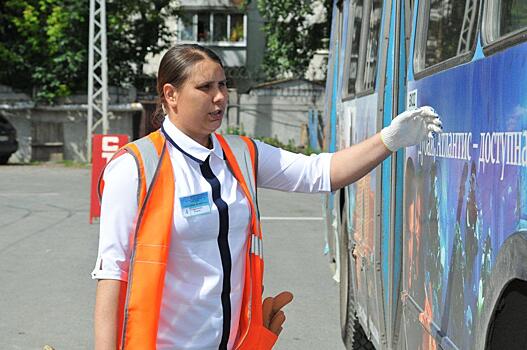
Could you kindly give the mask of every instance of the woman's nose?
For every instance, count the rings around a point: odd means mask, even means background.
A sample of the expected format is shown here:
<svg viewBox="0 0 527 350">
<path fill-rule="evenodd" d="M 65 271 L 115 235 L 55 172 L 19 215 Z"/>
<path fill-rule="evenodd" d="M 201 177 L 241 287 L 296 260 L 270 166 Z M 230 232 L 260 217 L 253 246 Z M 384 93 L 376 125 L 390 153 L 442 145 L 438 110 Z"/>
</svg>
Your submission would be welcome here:
<svg viewBox="0 0 527 350">
<path fill-rule="evenodd" d="M 225 89 L 219 88 L 218 88 L 215 93 L 213 100 L 215 102 L 222 102 L 227 99 L 228 93 Z"/>
</svg>

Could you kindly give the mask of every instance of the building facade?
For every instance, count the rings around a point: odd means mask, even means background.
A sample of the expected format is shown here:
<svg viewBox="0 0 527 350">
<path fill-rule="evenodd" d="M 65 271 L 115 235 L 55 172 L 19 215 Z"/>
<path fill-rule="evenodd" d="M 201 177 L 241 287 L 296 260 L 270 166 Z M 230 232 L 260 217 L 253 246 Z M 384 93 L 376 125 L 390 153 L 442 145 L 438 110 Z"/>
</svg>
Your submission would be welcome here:
<svg viewBox="0 0 527 350">
<path fill-rule="evenodd" d="M 229 85 L 242 93 L 246 92 L 257 79 L 265 50 L 265 36 L 262 30 L 263 22 L 256 5 L 256 1 L 251 1 L 249 5 L 244 5 L 245 1 L 241 0 L 179 0 L 180 16 L 173 18 L 168 18 L 167 21 L 174 34 L 173 43 L 196 43 L 210 48 L 219 55 L 224 63 Z M 144 74 L 156 74 L 160 60 L 164 52 L 160 54 L 151 56 L 144 68 Z"/>
</svg>

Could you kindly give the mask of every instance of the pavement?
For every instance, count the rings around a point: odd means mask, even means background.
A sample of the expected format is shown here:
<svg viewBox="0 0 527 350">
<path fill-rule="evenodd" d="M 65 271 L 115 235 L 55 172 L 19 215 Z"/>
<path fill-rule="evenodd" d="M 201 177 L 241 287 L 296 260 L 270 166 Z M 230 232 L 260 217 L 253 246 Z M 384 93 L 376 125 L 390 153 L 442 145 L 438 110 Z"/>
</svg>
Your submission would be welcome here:
<svg viewBox="0 0 527 350">
<path fill-rule="evenodd" d="M 98 240 L 98 224 L 89 224 L 90 169 L 55 165 L 0 166 L 0 349 L 42 350 L 46 347 L 57 350 L 93 349 L 93 311 L 96 282 L 92 280 L 90 274 L 96 260 Z M 344 348 L 340 339 L 338 303 L 338 285 L 332 280 L 327 258 L 322 254 L 324 245 L 321 195 L 292 194 L 260 189 L 259 198 L 264 233 L 265 279 L 265 296 L 275 294 L 283 290 L 290 290 L 296 297 L 286 308 L 287 320 L 275 350 L 340 350 Z"/>
</svg>

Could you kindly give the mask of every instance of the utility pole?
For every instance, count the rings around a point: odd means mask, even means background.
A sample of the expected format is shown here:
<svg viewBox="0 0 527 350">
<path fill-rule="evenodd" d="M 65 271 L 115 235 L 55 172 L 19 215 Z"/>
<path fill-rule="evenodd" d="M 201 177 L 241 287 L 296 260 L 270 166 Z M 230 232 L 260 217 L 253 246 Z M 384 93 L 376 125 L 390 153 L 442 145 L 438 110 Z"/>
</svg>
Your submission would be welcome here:
<svg viewBox="0 0 527 350">
<path fill-rule="evenodd" d="M 92 136 L 97 128 L 102 124 L 102 133 L 107 134 L 109 129 L 108 116 L 108 87 L 107 68 L 106 13 L 105 0 L 90 0 L 89 40 L 89 56 L 88 79 L 88 106 L 87 129 L 87 161 L 90 162 L 92 154 Z"/>
<path fill-rule="evenodd" d="M 477 6 L 477 0 L 470 0 L 465 3 L 465 7 L 464 16 L 461 33 L 458 44 L 457 54 L 468 52 L 473 44 L 470 40 L 472 38 L 472 34 L 475 29 L 475 25 Z"/>
</svg>

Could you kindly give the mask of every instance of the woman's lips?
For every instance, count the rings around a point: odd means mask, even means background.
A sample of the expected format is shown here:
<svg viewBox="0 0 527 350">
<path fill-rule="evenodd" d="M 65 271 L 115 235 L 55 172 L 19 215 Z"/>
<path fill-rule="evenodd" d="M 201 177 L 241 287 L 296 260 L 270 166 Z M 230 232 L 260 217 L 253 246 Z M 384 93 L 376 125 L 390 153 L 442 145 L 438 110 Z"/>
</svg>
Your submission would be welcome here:
<svg viewBox="0 0 527 350">
<path fill-rule="evenodd" d="M 221 119 L 222 119 L 223 115 L 223 111 L 221 110 L 220 110 L 213 112 L 209 113 L 209 114 L 212 118 L 216 120 Z"/>
</svg>

